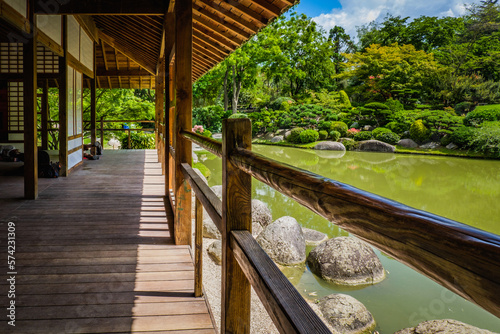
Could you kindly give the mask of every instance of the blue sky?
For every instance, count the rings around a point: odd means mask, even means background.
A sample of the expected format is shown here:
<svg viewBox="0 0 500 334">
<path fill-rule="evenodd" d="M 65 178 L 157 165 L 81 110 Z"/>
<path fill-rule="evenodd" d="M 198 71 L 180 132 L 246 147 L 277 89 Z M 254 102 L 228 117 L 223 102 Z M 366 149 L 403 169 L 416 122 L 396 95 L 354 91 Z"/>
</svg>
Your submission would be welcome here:
<svg viewBox="0 0 500 334">
<path fill-rule="evenodd" d="M 356 26 L 361 26 L 375 20 L 382 20 L 388 12 L 395 16 L 399 15 L 404 17 L 408 16 L 415 18 L 423 15 L 443 17 L 444 16 L 459 16 L 464 14 L 466 10 L 464 2 L 470 3 L 479 2 L 479 0 L 302 0 L 295 10 L 300 13 L 304 13 L 318 23 L 324 27 L 327 31 L 336 25 L 342 26 L 354 38 L 356 34 Z"/>
</svg>

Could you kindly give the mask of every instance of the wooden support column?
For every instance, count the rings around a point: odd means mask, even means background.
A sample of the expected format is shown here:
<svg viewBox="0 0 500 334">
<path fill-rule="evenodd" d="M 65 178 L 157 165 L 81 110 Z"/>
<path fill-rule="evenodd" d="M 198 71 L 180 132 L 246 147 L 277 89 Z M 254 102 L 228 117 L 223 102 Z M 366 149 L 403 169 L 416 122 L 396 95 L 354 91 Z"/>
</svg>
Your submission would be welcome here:
<svg viewBox="0 0 500 334">
<path fill-rule="evenodd" d="M 35 0 L 29 0 L 27 3 L 27 18 L 29 22 L 29 34 L 26 41 L 23 46 L 23 78 L 24 82 L 23 86 L 24 118 L 24 152 L 25 156 L 24 167 L 24 195 L 26 199 L 36 199 L 38 196 L 38 184 L 37 129 L 37 49 L 36 28 L 34 10 Z"/>
<path fill-rule="evenodd" d="M 94 41 L 94 78 L 91 78 L 90 80 L 91 106 L 90 104 L 91 110 L 90 122 L 91 140 L 91 145 L 95 145 L 97 139 L 96 136 L 96 116 L 97 118 L 96 109 L 96 83 L 97 79 L 96 66 L 96 60 L 95 56 L 96 52 L 96 44 Z M 92 156 L 96 154 L 96 148 L 92 146 L 91 152 Z"/>
<path fill-rule="evenodd" d="M 62 28 L 63 38 L 63 48 L 64 52 L 63 56 L 59 58 L 59 76 L 60 74 L 59 83 L 59 162 L 61 166 L 60 176 L 68 176 L 68 100 L 68 52 L 67 48 L 68 44 L 67 23 L 67 16 L 63 16 L 63 24 Z"/>
<path fill-rule="evenodd" d="M 41 146 L 42 150 L 48 150 L 48 130 L 49 110 L 49 106 L 48 95 L 49 83 L 47 78 L 43 83 L 43 92 L 41 108 Z"/>
<path fill-rule="evenodd" d="M 164 72 L 164 94 L 165 102 L 164 119 L 165 135 L 164 139 L 165 151 L 164 161 L 165 167 L 165 195 L 170 198 L 170 189 L 172 189 L 172 169 L 171 162 L 170 147 L 172 140 L 172 129 L 174 122 L 173 114 L 171 113 L 172 103 L 176 95 L 173 93 L 174 77 L 173 67 L 171 63 L 171 56 L 175 50 L 175 13 L 171 11 L 166 13 L 165 28 Z"/>
<path fill-rule="evenodd" d="M 181 136 L 180 129 L 192 129 L 192 36 L 193 32 L 192 25 L 192 1 L 175 1 L 175 51 L 176 59 L 175 63 L 176 83 L 176 129 L 175 134 L 176 138 L 175 149 L 175 209 L 174 228 L 175 244 L 191 245 L 191 204 L 191 191 L 189 183 L 185 180 L 181 168 L 181 164 L 184 163 L 192 164 L 192 146 L 190 141 Z"/>
<path fill-rule="evenodd" d="M 223 147 L 222 166 L 223 172 L 222 189 L 222 223 L 223 227 L 222 236 L 222 303 L 221 310 L 222 314 L 221 325 L 221 333 L 250 333 L 251 285 L 238 263 L 230 247 L 231 230 L 247 230 L 251 232 L 252 225 L 251 212 L 251 176 L 237 168 L 230 160 L 231 154 L 238 148 L 251 149 L 251 124 L 249 119 L 225 119 L 223 123 Z"/>
</svg>

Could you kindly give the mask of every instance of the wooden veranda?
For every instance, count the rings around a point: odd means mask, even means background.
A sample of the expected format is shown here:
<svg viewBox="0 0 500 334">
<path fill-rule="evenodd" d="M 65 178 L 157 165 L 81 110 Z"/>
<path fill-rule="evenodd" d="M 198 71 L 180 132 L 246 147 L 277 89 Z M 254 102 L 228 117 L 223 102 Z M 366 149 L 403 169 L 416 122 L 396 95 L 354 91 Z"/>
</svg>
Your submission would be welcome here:
<svg viewBox="0 0 500 334">
<path fill-rule="evenodd" d="M 194 298 L 194 273 L 193 260 L 188 246 L 174 244 L 172 236 L 172 213 L 165 210 L 163 178 L 155 151 L 122 151 L 108 151 L 100 161 L 89 161 L 69 178 L 44 179 L 39 198 L 36 202 L 12 198 L 12 194 L 1 192 L 0 197 L 0 219 L 2 228 L 7 229 L 7 222 L 15 222 L 16 244 L 16 325 L 11 331 L 18 333 L 112 333 L 149 332 L 215 333 L 205 298 Z M 8 281 L 2 279 L 0 303 L 7 306 Z M 5 315 L 0 322 L 1 333 L 9 329 Z M 22 186 L 22 177 L 9 177 L 9 181 Z M 3 273 L 10 272 L 4 260 L 0 266 Z M 6 245 L 7 234 L 1 233 L 1 244 Z M 5 176 L 0 176 L 0 182 L 5 181 Z"/>
</svg>

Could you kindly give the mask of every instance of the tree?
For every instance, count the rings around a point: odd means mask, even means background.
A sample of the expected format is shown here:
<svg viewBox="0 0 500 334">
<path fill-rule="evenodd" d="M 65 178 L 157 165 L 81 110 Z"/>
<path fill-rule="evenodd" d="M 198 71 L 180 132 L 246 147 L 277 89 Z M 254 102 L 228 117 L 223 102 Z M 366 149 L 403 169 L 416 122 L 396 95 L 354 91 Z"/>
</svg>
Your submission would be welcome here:
<svg viewBox="0 0 500 334">
<path fill-rule="evenodd" d="M 348 61 L 345 65 L 346 71 L 337 77 L 349 79 L 354 86 L 353 91 L 362 100 L 366 101 L 375 100 L 384 101 L 393 96 L 395 91 L 405 91 L 409 90 L 417 92 L 420 99 L 425 100 L 433 97 L 441 74 L 446 69 L 439 65 L 432 54 L 417 50 L 411 45 L 399 45 L 397 43 L 389 46 L 371 45 L 362 52 L 358 52 L 354 54 L 346 54 Z"/>
<path fill-rule="evenodd" d="M 355 43 L 351 39 L 349 35 L 345 32 L 344 28 L 337 26 L 333 27 L 335 28 L 330 29 L 329 34 L 328 41 L 332 44 L 333 52 L 332 59 L 334 63 L 335 73 L 336 74 L 340 73 L 342 67 L 340 65 L 341 63 L 347 61 L 343 54 L 344 53 L 350 53 L 356 51 Z"/>
</svg>

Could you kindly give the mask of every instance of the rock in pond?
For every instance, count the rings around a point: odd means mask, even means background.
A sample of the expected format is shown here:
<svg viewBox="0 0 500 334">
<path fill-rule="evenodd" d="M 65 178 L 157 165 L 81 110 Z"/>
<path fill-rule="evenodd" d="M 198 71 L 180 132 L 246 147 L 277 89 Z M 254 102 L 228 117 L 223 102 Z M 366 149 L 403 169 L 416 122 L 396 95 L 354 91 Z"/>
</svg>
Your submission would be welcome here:
<svg viewBox="0 0 500 334">
<path fill-rule="evenodd" d="M 416 327 L 403 329 L 393 334 L 494 334 L 493 332 L 486 330 L 481 329 L 455 320 L 447 319 L 441 320 L 432 320 L 420 323 Z"/>
<path fill-rule="evenodd" d="M 272 140 L 275 136 L 274 133 L 266 133 L 263 138 L 264 140 L 268 140 L 268 141 Z"/>
<path fill-rule="evenodd" d="M 376 140 L 366 140 L 368 141 L 364 141 L 360 142 L 358 149 L 361 151 L 377 152 L 381 152 L 394 153 L 395 151 L 395 147 L 389 144 Z"/>
<path fill-rule="evenodd" d="M 257 238 L 257 241 L 270 257 L 279 264 L 287 266 L 300 264 L 304 263 L 306 258 L 305 253 L 305 241 L 301 226 L 297 222 L 295 218 L 287 216 L 278 219 L 266 227 Z"/>
<path fill-rule="evenodd" d="M 321 232 L 312 229 L 306 228 L 303 227 L 302 229 L 304 236 L 306 244 L 306 246 L 317 246 L 328 239 L 327 235 Z"/>
<path fill-rule="evenodd" d="M 356 238 L 352 237 L 337 237 L 326 241 L 322 243 L 310 252 L 307 259 L 307 263 L 313 273 L 328 281 L 341 285 L 355 285 L 374 284 L 382 281 L 385 277 L 385 271 L 380 261 L 370 246 Z"/>
<path fill-rule="evenodd" d="M 318 304 L 317 304 L 322 316 L 335 332 L 346 334 L 371 334 L 376 325 L 375 321 L 373 317 L 363 304 L 351 296 L 343 294 L 331 294 L 319 300 Z"/>
<path fill-rule="evenodd" d="M 282 142 L 284 140 L 284 136 L 280 135 L 281 136 L 276 136 L 271 139 L 271 142 L 274 143 Z"/>
<path fill-rule="evenodd" d="M 402 139 L 396 144 L 399 146 L 406 148 L 417 148 L 418 146 L 418 144 L 414 141 L 411 139 Z"/>
<path fill-rule="evenodd" d="M 458 146 L 456 144 L 452 143 L 449 144 L 445 147 L 450 150 L 454 150 L 458 148 Z"/>
<path fill-rule="evenodd" d="M 217 265 L 221 265 L 222 257 L 222 244 L 220 240 L 216 240 L 208 246 L 207 251 L 207 252 L 210 257 Z"/>
<path fill-rule="evenodd" d="M 314 148 L 316 150 L 323 150 L 340 151 L 344 151 L 346 150 L 345 146 L 341 143 L 340 142 L 329 141 L 325 141 L 317 143 Z"/>
<path fill-rule="evenodd" d="M 264 229 L 266 227 L 272 223 L 272 215 L 270 210 L 267 205 L 263 202 L 259 200 L 255 199 L 251 200 L 252 206 L 252 222 L 260 224 Z"/>
</svg>

